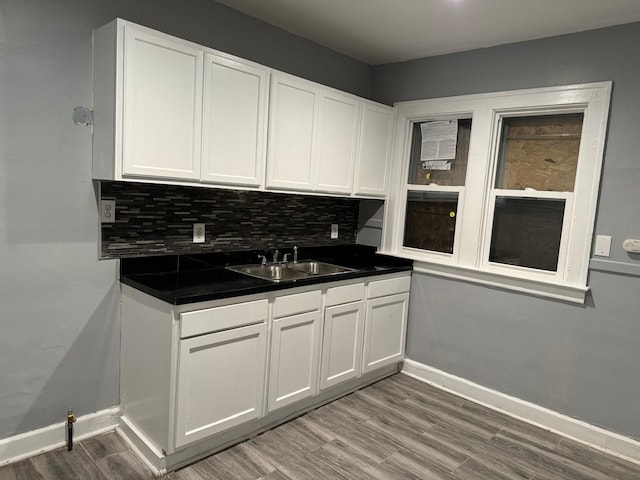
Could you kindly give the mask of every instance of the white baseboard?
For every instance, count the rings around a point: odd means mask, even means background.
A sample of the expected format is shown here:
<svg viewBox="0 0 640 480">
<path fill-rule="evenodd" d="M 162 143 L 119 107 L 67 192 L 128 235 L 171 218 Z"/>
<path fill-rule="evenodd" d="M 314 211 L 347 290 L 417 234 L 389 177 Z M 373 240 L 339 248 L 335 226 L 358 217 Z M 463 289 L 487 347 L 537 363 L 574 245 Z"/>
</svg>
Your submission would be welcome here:
<svg viewBox="0 0 640 480">
<path fill-rule="evenodd" d="M 564 436 L 635 463 L 640 463 L 640 442 L 633 439 L 604 429 L 540 406 L 480 385 L 459 377 L 409 359 L 405 359 L 402 372 L 417 379 L 492 409 L 506 414 L 531 424 Z"/>
<path fill-rule="evenodd" d="M 0 466 L 19 461 L 32 456 L 59 448 L 66 445 L 66 420 L 49 426 L 0 440 Z M 103 433 L 114 430 L 118 423 L 120 412 L 120 407 L 114 407 L 97 412 L 80 416 L 74 424 L 74 442 L 82 440 Z"/>
<path fill-rule="evenodd" d="M 166 473 L 165 455 L 148 441 L 144 435 L 123 415 L 120 419 L 120 423 L 116 429 L 116 433 L 125 441 L 138 457 L 153 473 L 156 477 L 160 477 Z"/>
</svg>

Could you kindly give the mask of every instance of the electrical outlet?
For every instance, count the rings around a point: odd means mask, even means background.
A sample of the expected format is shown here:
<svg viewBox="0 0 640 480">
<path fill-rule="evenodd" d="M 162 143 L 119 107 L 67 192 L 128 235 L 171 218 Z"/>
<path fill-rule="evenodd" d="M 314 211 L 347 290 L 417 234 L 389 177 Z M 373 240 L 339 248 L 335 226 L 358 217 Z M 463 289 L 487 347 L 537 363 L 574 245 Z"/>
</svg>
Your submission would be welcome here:
<svg viewBox="0 0 640 480">
<path fill-rule="evenodd" d="M 332 224 L 331 227 L 331 239 L 337 239 L 339 235 L 338 234 L 339 225 L 337 224 Z"/>
<path fill-rule="evenodd" d="M 204 243 L 205 241 L 205 224 L 203 223 L 196 223 L 194 224 L 193 225 L 193 243 Z"/>
<path fill-rule="evenodd" d="M 116 204 L 115 200 L 100 200 L 100 219 L 101 223 L 115 223 Z"/>
</svg>

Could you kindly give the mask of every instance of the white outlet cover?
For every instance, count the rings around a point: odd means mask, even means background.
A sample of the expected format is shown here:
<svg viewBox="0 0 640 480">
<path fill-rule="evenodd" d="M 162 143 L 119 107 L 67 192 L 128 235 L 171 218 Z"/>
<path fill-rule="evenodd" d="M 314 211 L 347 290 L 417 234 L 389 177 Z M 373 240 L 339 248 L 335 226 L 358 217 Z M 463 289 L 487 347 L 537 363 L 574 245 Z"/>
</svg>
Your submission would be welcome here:
<svg viewBox="0 0 640 480">
<path fill-rule="evenodd" d="M 338 234 L 339 225 L 337 224 L 332 224 L 331 227 L 331 239 L 337 239 L 339 235 Z"/>
<path fill-rule="evenodd" d="M 596 238 L 594 252 L 594 256 L 598 256 L 609 257 L 610 255 L 611 242 L 612 238 L 611 236 L 601 235 L 597 235 Z"/>
<path fill-rule="evenodd" d="M 203 223 L 196 223 L 194 224 L 193 225 L 193 243 L 204 243 L 205 241 L 205 224 Z"/>
<path fill-rule="evenodd" d="M 115 223 L 116 207 L 116 200 L 100 200 L 100 219 L 101 223 Z"/>
</svg>

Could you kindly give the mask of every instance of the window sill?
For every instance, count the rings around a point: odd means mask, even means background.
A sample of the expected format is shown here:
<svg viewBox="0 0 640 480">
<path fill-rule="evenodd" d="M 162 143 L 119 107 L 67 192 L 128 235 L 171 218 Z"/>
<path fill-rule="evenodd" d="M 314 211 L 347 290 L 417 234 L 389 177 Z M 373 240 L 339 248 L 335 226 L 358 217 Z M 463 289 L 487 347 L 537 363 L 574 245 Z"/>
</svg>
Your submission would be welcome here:
<svg viewBox="0 0 640 480">
<path fill-rule="evenodd" d="M 555 299 L 578 304 L 584 304 L 586 295 L 589 290 L 589 286 L 578 286 L 552 282 L 548 282 L 505 275 L 467 267 L 440 264 L 431 262 L 426 262 L 414 259 L 414 272 L 424 273 L 506 289 L 543 297 Z"/>
</svg>

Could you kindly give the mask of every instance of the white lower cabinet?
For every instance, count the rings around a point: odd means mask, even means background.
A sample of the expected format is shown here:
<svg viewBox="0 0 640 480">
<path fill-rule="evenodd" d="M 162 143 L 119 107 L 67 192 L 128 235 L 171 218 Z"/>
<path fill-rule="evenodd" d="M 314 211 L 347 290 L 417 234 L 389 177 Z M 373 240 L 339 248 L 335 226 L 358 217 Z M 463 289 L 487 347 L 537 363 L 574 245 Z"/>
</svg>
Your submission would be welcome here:
<svg viewBox="0 0 640 480">
<path fill-rule="evenodd" d="M 269 412 L 311 396 L 317 393 L 317 383 L 320 313 L 317 311 L 274 320 L 272 329 L 271 358 L 269 380 Z"/>
<path fill-rule="evenodd" d="M 245 326 L 180 340 L 179 344 L 176 405 L 176 448 L 228 429 L 245 422 L 263 416 L 263 410 L 268 328 L 266 321 L 257 324 Z"/>
<path fill-rule="evenodd" d="M 120 424 L 124 433 L 152 463 L 171 470 L 227 446 L 252 434 L 328 401 L 340 393 L 345 394 L 395 372 L 403 357 L 411 273 L 402 273 L 325 284 L 190 305 L 171 305 L 126 285 L 122 286 L 121 406 L 123 413 Z"/>
<path fill-rule="evenodd" d="M 324 321 L 320 379 L 320 388 L 325 389 L 360 376 L 361 370 L 362 346 L 362 333 L 364 318 L 365 283 L 360 282 L 326 288 L 325 300 Z"/>
<path fill-rule="evenodd" d="M 324 314 L 324 328 L 321 367 L 320 388 L 325 389 L 361 375 L 362 343 L 362 332 L 364 320 L 364 302 L 360 301 L 336 306 L 326 307 Z"/>
<path fill-rule="evenodd" d="M 368 287 L 368 296 L 366 308 L 364 336 L 364 347 L 362 372 L 366 373 L 386 365 L 402 361 L 404 357 L 409 296 L 410 276 L 371 282 Z"/>
<path fill-rule="evenodd" d="M 289 295 L 278 296 L 273 300 L 271 348 L 268 389 L 268 410 L 272 411 L 317 394 L 318 357 L 320 341 L 320 309 L 322 298 L 322 290 L 311 291 Z"/>
</svg>

